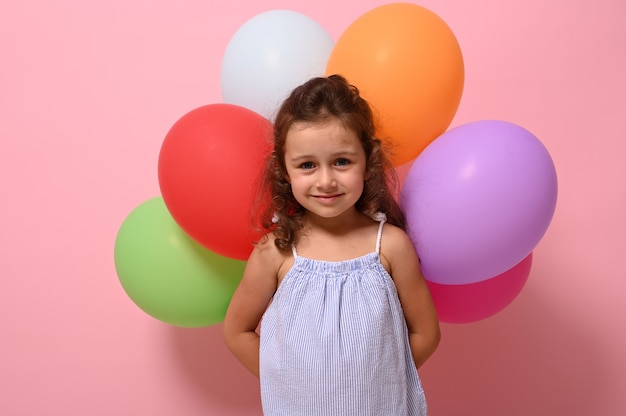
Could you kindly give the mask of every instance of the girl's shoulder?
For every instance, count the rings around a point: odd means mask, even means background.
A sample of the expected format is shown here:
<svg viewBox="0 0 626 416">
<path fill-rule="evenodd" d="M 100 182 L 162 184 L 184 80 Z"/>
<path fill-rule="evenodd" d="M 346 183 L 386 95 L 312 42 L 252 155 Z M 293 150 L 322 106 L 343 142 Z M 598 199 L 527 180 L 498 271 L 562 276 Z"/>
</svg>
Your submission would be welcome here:
<svg viewBox="0 0 626 416">
<path fill-rule="evenodd" d="M 262 267 L 269 271 L 275 272 L 277 276 L 281 275 L 283 270 L 287 264 L 293 262 L 291 252 L 280 250 L 275 243 L 276 238 L 273 233 L 270 232 L 262 237 L 255 245 L 251 255 L 248 260 L 248 263 L 252 262 L 260 267 Z"/>
<path fill-rule="evenodd" d="M 386 223 L 383 228 L 380 250 L 381 257 L 391 264 L 396 261 L 402 261 L 408 257 L 406 256 L 416 256 L 415 246 L 405 231 L 401 228 L 392 224 Z"/>
<path fill-rule="evenodd" d="M 393 244 L 400 244 L 404 245 L 408 243 L 412 245 L 411 241 L 406 232 L 401 228 L 397 226 L 390 223 L 385 223 L 383 227 L 383 233 L 382 238 L 386 243 Z"/>
<path fill-rule="evenodd" d="M 274 259 L 278 260 L 286 255 L 286 254 L 277 247 L 275 243 L 277 237 L 271 232 L 269 232 L 256 242 L 252 254 L 255 255 L 260 256 L 269 260 Z"/>
</svg>

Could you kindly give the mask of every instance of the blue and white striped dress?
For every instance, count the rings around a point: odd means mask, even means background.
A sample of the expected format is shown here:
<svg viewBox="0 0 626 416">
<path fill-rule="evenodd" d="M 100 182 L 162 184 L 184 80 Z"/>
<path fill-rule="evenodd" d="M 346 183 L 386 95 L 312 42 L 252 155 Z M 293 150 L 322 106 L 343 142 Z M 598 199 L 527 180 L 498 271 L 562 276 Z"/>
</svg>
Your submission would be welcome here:
<svg viewBox="0 0 626 416">
<path fill-rule="evenodd" d="M 333 262 L 310 259 L 298 256 L 294 246 L 294 265 L 284 278 L 264 316 L 261 328 L 260 363 L 260 376 L 262 407 L 265 416 L 426 416 L 427 410 L 423 389 L 410 352 L 406 324 L 394 283 L 380 262 L 379 254 L 384 219 L 379 226 L 375 252 L 350 260 Z"/>
</svg>

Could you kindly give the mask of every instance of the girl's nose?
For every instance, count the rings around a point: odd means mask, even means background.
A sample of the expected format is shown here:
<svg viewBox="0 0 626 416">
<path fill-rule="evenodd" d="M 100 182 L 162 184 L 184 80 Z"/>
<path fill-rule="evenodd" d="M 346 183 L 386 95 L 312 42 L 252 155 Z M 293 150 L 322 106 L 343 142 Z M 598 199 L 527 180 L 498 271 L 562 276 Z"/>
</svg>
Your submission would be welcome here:
<svg viewBox="0 0 626 416">
<path fill-rule="evenodd" d="M 336 185 L 336 180 L 334 174 L 331 169 L 325 168 L 327 169 L 320 169 L 318 177 L 317 186 L 321 189 L 333 189 Z"/>
</svg>

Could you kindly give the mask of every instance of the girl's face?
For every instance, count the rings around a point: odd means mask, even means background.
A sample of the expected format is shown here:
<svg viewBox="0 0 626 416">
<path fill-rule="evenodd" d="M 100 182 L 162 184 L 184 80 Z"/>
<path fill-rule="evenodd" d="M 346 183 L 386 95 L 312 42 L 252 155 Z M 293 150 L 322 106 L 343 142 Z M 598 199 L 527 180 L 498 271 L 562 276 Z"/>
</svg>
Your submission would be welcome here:
<svg viewBox="0 0 626 416">
<path fill-rule="evenodd" d="M 321 123 L 305 122 L 294 123 L 288 131 L 284 147 L 287 178 L 291 185 L 292 192 L 296 200 L 311 214 L 324 218 L 335 218 L 347 213 L 352 214 L 355 210 L 354 206 L 362 194 L 366 177 L 366 155 L 358 137 L 354 131 L 347 129 L 339 119 L 334 118 Z"/>
</svg>

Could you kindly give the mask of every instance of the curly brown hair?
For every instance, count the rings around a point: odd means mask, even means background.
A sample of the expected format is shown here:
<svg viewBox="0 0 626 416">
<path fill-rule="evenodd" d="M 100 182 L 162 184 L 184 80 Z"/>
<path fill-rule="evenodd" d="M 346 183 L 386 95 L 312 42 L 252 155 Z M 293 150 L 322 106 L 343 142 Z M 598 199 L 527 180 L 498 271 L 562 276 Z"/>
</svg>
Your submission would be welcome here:
<svg viewBox="0 0 626 416">
<path fill-rule="evenodd" d="M 287 177 L 284 155 L 285 142 L 290 128 L 295 122 L 325 122 L 332 118 L 336 118 L 342 121 L 345 127 L 357 133 L 366 155 L 366 168 L 368 176 L 364 183 L 363 193 L 355 205 L 356 209 L 366 215 L 371 216 L 377 212 L 384 212 L 389 223 L 405 229 L 406 225 L 405 215 L 393 195 L 398 183 L 395 171 L 384 151 L 383 143 L 376 137 L 372 111 L 366 100 L 361 97 L 359 90 L 340 75 L 313 78 L 294 89 L 281 106 L 275 118 L 273 151 L 267 160 L 261 179 L 256 206 L 263 205 L 259 226 L 264 231 L 273 233 L 275 237 L 275 245 L 281 250 L 288 250 L 298 241 L 305 210 L 294 198 Z"/>
</svg>

